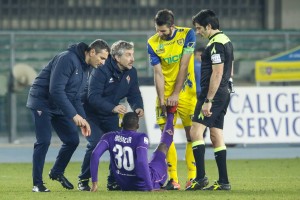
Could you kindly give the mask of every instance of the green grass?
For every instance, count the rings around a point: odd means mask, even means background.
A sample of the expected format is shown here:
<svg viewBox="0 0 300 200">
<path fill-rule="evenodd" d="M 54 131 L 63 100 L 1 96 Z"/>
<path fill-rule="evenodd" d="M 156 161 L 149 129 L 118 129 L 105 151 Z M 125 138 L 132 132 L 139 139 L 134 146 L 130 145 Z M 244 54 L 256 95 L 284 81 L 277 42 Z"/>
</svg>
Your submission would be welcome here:
<svg viewBox="0 0 300 200">
<path fill-rule="evenodd" d="M 30 163 L 26 163 L 0 164 L 0 200 L 29 199 L 44 199 L 42 200 L 70 199 L 74 200 L 79 199 L 95 199 L 99 200 L 106 199 L 114 200 L 117 199 L 128 200 L 137 199 L 141 200 L 152 199 L 175 200 L 173 199 L 188 200 L 198 199 L 203 200 L 235 199 L 238 200 L 250 199 L 254 200 L 263 199 L 300 199 L 300 174 L 299 170 L 300 162 L 300 158 L 294 159 L 245 160 L 228 160 L 228 171 L 230 180 L 232 187 L 232 191 L 193 191 L 189 192 L 183 191 L 147 192 L 108 192 L 105 187 L 108 168 L 108 162 L 101 163 L 99 170 L 99 190 L 97 193 L 81 192 L 76 189 L 70 191 L 63 189 L 58 182 L 50 180 L 47 174 L 53 163 L 46 163 L 44 171 L 44 179 L 47 187 L 52 191 L 49 193 L 35 193 L 31 192 L 32 186 L 31 169 L 32 167 Z M 77 182 L 77 178 L 80 168 L 80 163 L 72 162 L 67 168 L 65 174 L 75 186 Z M 211 183 L 218 178 L 216 165 L 214 160 L 208 160 L 206 163 L 206 171 Z M 181 182 L 181 186 L 184 187 L 186 179 L 186 169 L 184 161 L 180 161 L 178 164 L 179 178 Z"/>
</svg>

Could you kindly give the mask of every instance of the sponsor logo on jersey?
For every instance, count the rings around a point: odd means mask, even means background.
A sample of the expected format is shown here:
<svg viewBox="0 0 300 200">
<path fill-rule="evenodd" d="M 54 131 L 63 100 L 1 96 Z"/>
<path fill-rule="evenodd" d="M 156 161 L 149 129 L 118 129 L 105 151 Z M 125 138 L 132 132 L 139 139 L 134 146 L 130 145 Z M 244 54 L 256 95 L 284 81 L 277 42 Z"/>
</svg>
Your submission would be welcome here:
<svg viewBox="0 0 300 200">
<path fill-rule="evenodd" d="M 172 42 L 168 42 L 164 43 L 164 46 L 172 45 L 176 42 L 174 41 L 170 41 Z"/>
<path fill-rule="evenodd" d="M 169 64 L 175 63 L 179 61 L 180 61 L 180 60 L 182 56 L 182 54 L 178 54 L 178 55 L 171 56 L 166 58 L 164 58 L 164 61 L 168 63 Z"/>
<path fill-rule="evenodd" d="M 113 83 L 114 81 L 112 77 L 109 79 L 109 83 Z"/>
</svg>

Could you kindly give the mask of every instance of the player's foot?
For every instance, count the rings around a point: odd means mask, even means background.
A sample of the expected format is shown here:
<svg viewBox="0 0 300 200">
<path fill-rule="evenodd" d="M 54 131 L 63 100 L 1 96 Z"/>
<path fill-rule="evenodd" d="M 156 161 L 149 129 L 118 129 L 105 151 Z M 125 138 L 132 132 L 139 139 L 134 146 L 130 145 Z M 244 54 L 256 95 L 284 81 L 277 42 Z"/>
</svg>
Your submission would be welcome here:
<svg viewBox="0 0 300 200">
<path fill-rule="evenodd" d="M 186 184 L 185 189 L 186 189 L 191 186 L 193 179 L 191 179 L 187 181 Z"/>
<path fill-rule="evenodd" d="M 163 189 L 168 190 L 180 190 L 180 184 L 175 181 L 172 179 L 170 179 L 166 185 L 167 186 L 163 187 Z"/>
<path fill-rule="evenodd" d="M 205 176 L 204 178 L 200 179 L 194 179 L 191 184 L 190 186 L 185 189 L 186 191 L 201 190 L 208 185 L 209 182 L 207 177 Z"/>
<path fill-rule="evenodd" d="M 44 183 L 41 184 L 33 186 L 32 192 L 50 192 L 50 190 L 44 186 Z"/>
<path fill-rule="evenodd" d="M 116 191 L 121 190 L 120 186 L 115 182 L 108 182 L 107 185 L 107 190 L 110 191 Z"/>
<path fill-rule="evenodd" d="M 62 174 L 57 175 L 51 174 L 51 170 L 49 173 L 49 175 L 50 179 L 55 180 L 61 183 L 62 186 L 67 189 L 72 189 L 75 187 L 72 185 L 73 184 L 69 182 L 66 177 Z"/>
<path fill-rule="evenodd" d="M 89 179 L 80 179 L 78 183 L 78 190 L 81 191 L 90 191 L 91 187 L 90 189 L 89 183 Z"/>
<path fill-rule="evenodd" d="M 167 109 L 167 113 L 175 113 L 177 109 L 177 106 L 167 106 L 166 109 Z"/>
<path fill-rule="evenodd" d="M 227 184 L 218 182 L 219 181 L 215 181 L 213 185 L 212 185 L 208 187 L 202 189 L 205 190 L 228 190 L 226 191 L 231 190 L 231 186 L 228 182 Z"/>
</svg>

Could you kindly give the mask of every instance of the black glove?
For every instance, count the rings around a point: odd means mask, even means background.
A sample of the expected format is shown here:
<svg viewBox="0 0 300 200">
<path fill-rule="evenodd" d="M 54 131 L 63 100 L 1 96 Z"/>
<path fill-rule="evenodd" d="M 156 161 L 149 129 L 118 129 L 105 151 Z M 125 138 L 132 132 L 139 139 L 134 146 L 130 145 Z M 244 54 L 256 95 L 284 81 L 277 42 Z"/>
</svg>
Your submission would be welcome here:
<svg viewBox="0 0 300 200">
<path fill-rule="evenodd" d="M 228 83 L 229 85 L 229 92 L 231 93 L 235 93 L 233 82 L 233 80 L 234 79 L 230 78 Z"/>
</svg>

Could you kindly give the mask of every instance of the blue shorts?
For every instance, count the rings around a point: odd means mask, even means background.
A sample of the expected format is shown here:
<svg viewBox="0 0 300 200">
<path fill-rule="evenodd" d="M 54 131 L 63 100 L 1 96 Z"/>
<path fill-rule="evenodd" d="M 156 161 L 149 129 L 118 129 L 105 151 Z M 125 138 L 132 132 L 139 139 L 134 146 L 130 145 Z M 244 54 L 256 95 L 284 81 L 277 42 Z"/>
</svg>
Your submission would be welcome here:
<svg viewBox="0 0 300 200">
<path fill-rule="evenodd" d="M 151 179 L 153 184 L 153 188 L 154 190 L 158 190 L 163 186 L 166 181 L 168 176 L 167 174 L 167 170 L 166 155 L 162 152 L 157 150 L 157 151 L 154 152 L 151 160 L 149 164 L 150 174 Z"/>
</svg>

